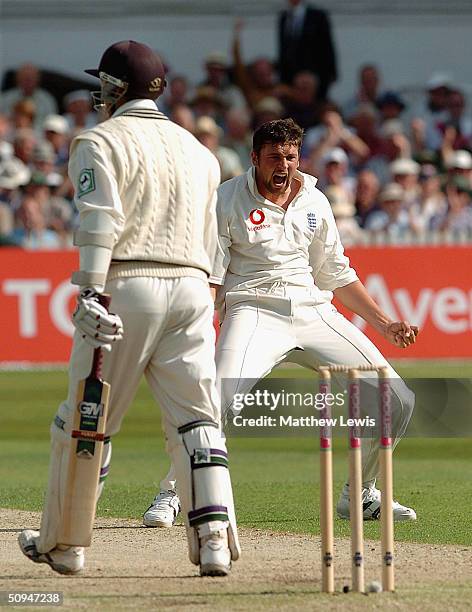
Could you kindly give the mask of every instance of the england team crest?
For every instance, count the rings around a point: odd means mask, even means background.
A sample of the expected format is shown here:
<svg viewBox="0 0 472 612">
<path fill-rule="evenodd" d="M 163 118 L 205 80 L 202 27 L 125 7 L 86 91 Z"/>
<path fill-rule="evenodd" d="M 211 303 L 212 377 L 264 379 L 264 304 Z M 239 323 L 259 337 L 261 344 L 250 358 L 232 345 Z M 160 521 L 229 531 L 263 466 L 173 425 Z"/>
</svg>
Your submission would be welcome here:
<svg viewBox="0 0 472 612">
<path fill-rule="evenodd" d="M 307 215 L 308 226 L 310 230 L 316 230 L 317 224 L 316 217 L 315 213 L 311 212 L 308 212 Z"/>
</svg>

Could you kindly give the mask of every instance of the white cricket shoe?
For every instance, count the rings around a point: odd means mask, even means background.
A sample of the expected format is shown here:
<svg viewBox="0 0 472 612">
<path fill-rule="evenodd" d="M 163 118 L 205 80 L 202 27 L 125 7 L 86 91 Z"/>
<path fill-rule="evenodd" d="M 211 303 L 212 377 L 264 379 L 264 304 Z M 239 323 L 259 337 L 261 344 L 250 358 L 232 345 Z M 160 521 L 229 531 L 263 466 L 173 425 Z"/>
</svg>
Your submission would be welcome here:
<svg viewBox="0 0 472 612">
<path fill-rule="evenodd" d="M 167 491 L 160 491 L 144 514 L 143 517 L 143 524 L 148 527 L 154 527 L 169 528 L 173 526 L 180 511 L 180 501 L 178 495 L 173 491 L 169 490 Z"/>
<path fill-rule="evenodd" d="M 380 518 L 380 508 L 381 492 L 375 486 L 371 486 L 362 490 L 363 512 L 363 516 L 364 520 L 375 520 Z M 394 500 L 392 506 L 394 521 L 402 521 L 417 520 L 416 512 L 411 508 L 402 505 Z M 350 519 L 349 496 L 349 486 L 345 484 L 337 504 L 337 513 L 340 518 L 346 519 Z"/>
<path fill-rule="evenodd" d="M 38 531 L 30 530 L 23 530 L 18 537 L 18 543 L 23 554 L 35 563 L 43 563 L 47 564 L 55 571 L 61 574 L 72 575 L 79 573 L 82 569 L 84 565 L 84 549 L 81 547 L 68 547 L 60 545 L 46 553 L 42 553 L 38 552 L 36 545 L 38 539 L 40 535 Z"/>
<path fill-rule="evenodd" d="M 230 573 L 231 567 L 231 555 L 228 544 L 227 526 L 220 521 L 216 521 L 203 524 L 198 528 L 198 532 L 200 541 L 200 576 L 226 576 Z"/>
</svg>

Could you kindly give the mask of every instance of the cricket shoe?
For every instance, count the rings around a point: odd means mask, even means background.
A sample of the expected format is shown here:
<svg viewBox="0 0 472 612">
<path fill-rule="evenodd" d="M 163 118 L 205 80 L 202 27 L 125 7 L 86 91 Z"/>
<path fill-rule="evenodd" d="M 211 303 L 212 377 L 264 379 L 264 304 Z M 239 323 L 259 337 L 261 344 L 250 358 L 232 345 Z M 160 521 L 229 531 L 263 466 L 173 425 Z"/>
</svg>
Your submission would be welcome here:
<svg viewBox="0 0 472 612">
<path fill-rule="evenodd" d="M 202 524 L 198 529 L 198 533 L 200 541 L 200 576 L 226 576 L 230 573 L 231 567 L 231 555 L 228 544 L 227 525 L 221 521 L 216 521 Z"/>
<path fill-rule="evenodd" d="M 363 516 L 364 520 L 375 520 L 380 518 L 381 492 L 375 486 L 362 489 Z M 392 508 L 394 521 L 403 521 L 416 520 L 416 513 L 413 509 L 402 505 L 398 502 L 393 500 Z M 337 504 L 337 513 L 340 518 L 346 519 L 350 519 L 349 494 L 349 486 L 345 484 Z"/>
<path fill-rule="evenodd" d="M 169 528 L 173 526 L 180 511 L 180 501 L 178 495 L 173 491 L 169 490 L 167 491 L 160 491 L 144 514 L 143 517 L 143 524 L 148 527 L 154 527 Z"/>
<path fill-rule="evenodd" d="M 24 530 L 19 535 L 18 540 L 20 548 L 24 555 L 34 562 L 47 564 L 55 571 L 61 574 L 68 575 L 73 575 L 79 573 L 82 569 L 84 565 L 84 551 L 82 547 L 74 547 L 58 545 L 59 546 L 46 553 L 40 553 L 37 549 L 37 541 L 40 535 L 38 531 L 30 530 Z"/>
</svg>

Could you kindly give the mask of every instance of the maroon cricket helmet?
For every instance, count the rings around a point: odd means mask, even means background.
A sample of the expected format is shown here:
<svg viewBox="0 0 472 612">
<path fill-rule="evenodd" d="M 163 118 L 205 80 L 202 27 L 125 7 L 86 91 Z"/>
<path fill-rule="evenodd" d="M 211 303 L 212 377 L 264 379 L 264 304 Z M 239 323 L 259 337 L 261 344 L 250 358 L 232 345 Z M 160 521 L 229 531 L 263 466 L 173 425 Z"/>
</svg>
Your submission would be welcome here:
<svg viewBox="0 0 472 612">
<path fill-rule="evenodd" d="M 104 51 L 98 69 L 84 70 L 88 74 L 102 79 L 103 75 L 122 81 L 126 86 L 126 98 L 134 98 L 155 99 L 159 97 L 166 86 L 164 66 L 159 56 L 147 45 L 131 40 L 125 40 L 113 44 Z"/>
</svg>

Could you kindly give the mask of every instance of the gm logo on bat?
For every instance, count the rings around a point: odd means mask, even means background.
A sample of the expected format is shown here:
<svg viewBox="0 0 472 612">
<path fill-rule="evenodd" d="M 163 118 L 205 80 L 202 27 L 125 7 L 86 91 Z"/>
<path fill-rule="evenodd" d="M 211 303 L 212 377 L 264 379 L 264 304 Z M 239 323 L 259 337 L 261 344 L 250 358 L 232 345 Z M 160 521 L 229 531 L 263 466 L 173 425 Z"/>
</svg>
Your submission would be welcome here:
<svg viewBox="0 0 472 612">
<path fill-rule="evenodd" d="M 78 407 L 78 410 L 81 415 L 93 417 L 97 418 L 103 416 L 103 410 L 104 408 L 103 403 L 98 404 L 93 402 L 81 401 Z"/>
</svg>

